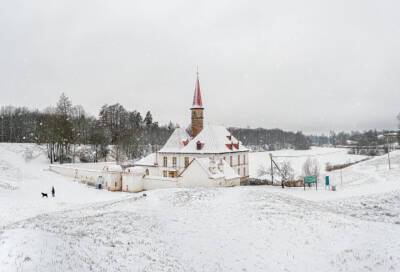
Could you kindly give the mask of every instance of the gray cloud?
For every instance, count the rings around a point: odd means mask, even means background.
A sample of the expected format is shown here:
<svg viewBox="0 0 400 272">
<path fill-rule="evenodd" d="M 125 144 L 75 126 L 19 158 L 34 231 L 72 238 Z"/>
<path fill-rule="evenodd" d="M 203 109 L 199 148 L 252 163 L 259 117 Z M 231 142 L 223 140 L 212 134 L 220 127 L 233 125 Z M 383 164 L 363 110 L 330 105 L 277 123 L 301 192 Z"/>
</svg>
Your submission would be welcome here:
<svg viewBox="0 0 400 272">
<path fill-rule="evenodd" d="M 102 104 L 120 102 L 129 109 L 152 110 L 155 118 L 165 124 L 170 120 L 186 125 L 189 121 L 189 109 L 194 87 L 196 65 L 200 66 L 200 76 L 208 122 L 230 126 L 275 127 L 309 132 L 396 127 L 395 117 L 400 110 L 400 76 L 400 33 L 398 12 L 400 5 L 399 1 L 320 1 L 209 1 L 65 1 L 3 1 L 0 13 L 0 104 L 24 105 L 39 108 L 54 104 L 62 91 L 66 92 L 76 104 L 81 104 L 94 115 Z"/>
</svg>

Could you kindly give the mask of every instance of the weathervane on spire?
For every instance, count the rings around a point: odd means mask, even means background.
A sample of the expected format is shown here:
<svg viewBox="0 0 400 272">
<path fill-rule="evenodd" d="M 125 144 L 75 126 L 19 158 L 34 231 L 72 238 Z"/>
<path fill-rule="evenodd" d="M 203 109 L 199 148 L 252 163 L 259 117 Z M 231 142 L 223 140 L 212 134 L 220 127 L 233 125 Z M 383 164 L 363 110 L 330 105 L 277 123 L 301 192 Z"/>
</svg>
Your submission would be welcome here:
<svg viewBox="0 0 400 272">
<path fill-rule="evenodd" d="M 198 65 L 196 65 L 196 72 L 197 78 L 199 78 L 199 74 Z"/>
</svg>

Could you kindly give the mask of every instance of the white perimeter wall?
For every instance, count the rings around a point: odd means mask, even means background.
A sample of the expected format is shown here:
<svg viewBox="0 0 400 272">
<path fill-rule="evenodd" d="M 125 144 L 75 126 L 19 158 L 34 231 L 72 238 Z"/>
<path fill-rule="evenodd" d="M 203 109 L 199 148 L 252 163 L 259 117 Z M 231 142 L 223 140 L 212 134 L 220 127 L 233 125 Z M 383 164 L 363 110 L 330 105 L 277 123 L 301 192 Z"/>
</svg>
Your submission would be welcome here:
<svg viewBox="0 0 400 272">
<path fill-rule="evenodd" d="M 55 172 L 64 176 L 70 177 L 79 181 L 86 184 L 88 183 L 95 184 L 99 176 L 103 176 L 106 183 L 107 189 L 114 191 L 121 190 L 121 173 L 114 171 L 105 171 L 98 169 L 94 170 L 81 168 L 85 166 L 83 165 L 68 164 L 62 165 L 55 165 L 53 164 L 49 167 L 51 171 Z"/>
<path fill-rule="evenodd" d="M 76 165 L 50 165 L 50 170 L 64 176 L 70 177 L 84 183 L 96 184 L 99 176 L 104 177 L 106 190 L 117 191 L 139 192 L 145 190 L 161 189 L 166 188 L 189 187 L 200 187 L 231 186 L 236 186 L 240 185 L 240 178 L 225 180 L 224 178 L 216 179 L 209 179 L 209 178 L 199 164 L 196 163 L 187 169 L 182 177 L 176 178 L 166 178 L 159 176 L 155 176 L 151 175 L 143 177 L 143 174 L 126 173 L 111 171 L 84 169 L 80 167 L 73 167 Z"/>
</svg>

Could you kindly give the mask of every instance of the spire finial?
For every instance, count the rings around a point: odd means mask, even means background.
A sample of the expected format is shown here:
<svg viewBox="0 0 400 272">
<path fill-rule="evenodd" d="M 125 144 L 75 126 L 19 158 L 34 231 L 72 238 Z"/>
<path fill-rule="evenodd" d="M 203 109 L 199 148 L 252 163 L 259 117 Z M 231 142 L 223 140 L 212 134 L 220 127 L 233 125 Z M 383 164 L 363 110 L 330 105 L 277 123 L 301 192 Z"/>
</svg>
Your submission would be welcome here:
<svg viewBox="0 0 400 272">
<path fill-rule="evenodd" d="M 197 77 L 196 79 L 195 90 L 193 100 L 193 104 L 192 108 L 201 108 L 203 107 L 202 102 L 201 92 L 200 88 L 199 77 L 198 64 L 196 67 L 196 73 Z"/>
</svg>

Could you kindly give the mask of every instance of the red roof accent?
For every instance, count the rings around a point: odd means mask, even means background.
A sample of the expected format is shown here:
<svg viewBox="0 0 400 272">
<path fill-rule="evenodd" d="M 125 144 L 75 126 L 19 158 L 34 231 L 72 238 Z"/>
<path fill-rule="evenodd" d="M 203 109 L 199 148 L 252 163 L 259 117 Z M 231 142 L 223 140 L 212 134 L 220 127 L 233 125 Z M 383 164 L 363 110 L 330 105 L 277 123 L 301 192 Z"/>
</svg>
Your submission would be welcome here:
<svg viewBox="0 0 400 272">
<path fill-rule="evenodd" d="M 186 139 L 182 141 L 183 145 L 185 146 L 189 143 L 189 139 Z"/>
<path fill-rule="evenodd" d="M 195 90 L 193 99 L 193 103 L 192 108 L 203 108 L 201 92 L 199 80 L 198 75 L 197 78 L 195 86 Z"/>
</svg>

